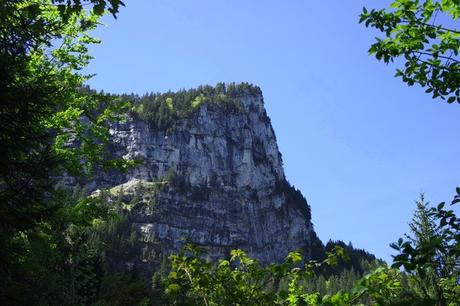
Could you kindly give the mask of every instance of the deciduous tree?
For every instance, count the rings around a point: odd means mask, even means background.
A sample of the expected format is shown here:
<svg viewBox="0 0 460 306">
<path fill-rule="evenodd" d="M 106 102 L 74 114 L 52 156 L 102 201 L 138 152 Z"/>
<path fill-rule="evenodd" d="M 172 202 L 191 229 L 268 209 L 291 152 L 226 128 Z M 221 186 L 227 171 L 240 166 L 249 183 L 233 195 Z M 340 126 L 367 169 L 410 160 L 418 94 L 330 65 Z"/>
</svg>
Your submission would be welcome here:
<svg viewBox="0 0 460 306">
<path fill-rule="evenodd" d="M 105 213 L 91 201 L 74 201 L 56 186 L 56 178 L 65 173 L 89 174 L 97 166 L 126 165 L 116 160 L 106 162 L 104 147 L 108 137 L 108 122 L 119 117 L 119 110 L 125 106 L 108 96 L 83 90 L 83 84 L 87 77 L 80 71 L 91 59 L 87 45 L 98 42 L 86 33 L 97 26 L 99 17 L 106 9 L 115 15 L 122 2 L 117 0 L 66 1 L 56 0 L 6 0 L 0 2 L 0 221 L 0 303 L 5 305 L 83 303 L 81 289 L 76 280 L 94 257 L 88 252 L 82 234 L 93 218 Z"/>
<path fill-rule="evenodd" d="M 396 71 L 396 76 L 400 78 L 410 86 L 417 84 L 424 88 L 427 93 L 431 93 L 433 98 L 439 97 L 449 103 L 455 102 L 460 103 L 460 60 L 459 56 L 460 44 L 460 31 L 458 21 L 460 13 L 460 0 L 397 0 L 392 2 L 389 9 L 378 10 L 374 9 L 369 10 L 365 8 L 360 16 L 360 22 L 383 33 L 383 38 L 378 36 L 368 51 L 378 59 L 388 63 L 396 61 L 399 65 L 401 57 L 401 66 Z"/>
</svg>

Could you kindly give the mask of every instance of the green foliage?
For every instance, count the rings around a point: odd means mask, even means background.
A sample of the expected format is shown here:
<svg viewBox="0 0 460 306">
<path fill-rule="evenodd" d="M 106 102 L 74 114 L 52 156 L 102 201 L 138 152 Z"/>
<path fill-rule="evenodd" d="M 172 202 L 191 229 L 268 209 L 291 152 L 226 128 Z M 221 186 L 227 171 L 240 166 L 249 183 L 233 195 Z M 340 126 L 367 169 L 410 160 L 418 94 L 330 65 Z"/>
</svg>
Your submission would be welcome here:
<svg viewBox="0 0 460 306">
<path fill-rule="evenodd" d="M 256 260 L 251 258 L 244 252 L 240 250 L 233 250 L 229 260 L 220 260 L 214 263 L 203 258 L 199 249 L 188 244 L 178 255 L 171 255 L 172 269 L 165 283 L 165 295 L 169 305 L 302 305 L 307 302 L 317 300 L 318 294 L 305 292 L 304 281 L 312 277 L 314 269 L 327 264 L 332 264 L 343 251 L 339 246 L 323 262 L 311 261 L 305 264 L 302 269 L 302 257 L 300 251 L 292 252 L 288 255 L 283 263 L 263 266 Z"/>
<path fill-rule="evenodd" d="M 441 203 L 436 207 L 430 207 L 424 200 L 423 194 L 417 203 L 417 207 L 411 225 L 412 236 L 406 236 L 406 239 L 401 238 L 390 246 L 400 253 L 394 257 L 394 268 L 403 267 L 407 273 L 414 292 L 423 299 L 427 300 L 438 301 L 440 305 L 456 305 L 452 302 L 458 301 L 460 286 L 460 221 L 456 216 L 453 210 L 445 210 L 445 203 Z"/>
<path fill-rule="evenodd" d="M 379 60 L 389 63 L 400 57 L 404 58 L 404 67 L 396 70 L 396 75 L 410 86 L 417 84 L 426 88 L 426 93 L 432 93 L 433 98 L 439 97 L 449 103 L 455 102 L 460 103 L 460 61 L 458 55 L 460 47 L 460 32 L 455 28 L 460 12 L 460 4 L 458 0 L 426 0 L 422 1 L 416 0 L 396 0 L 390 6 L 389 10 L 377 10 L 373 9 L 369 11 L 365 8 L 360 16 L 360 23 L 364 23 L 368 27 L 372 27 L 384 33 L 384 38 L 376 38 L 376 42 L 370 47 L 369 52 Z"/>
<path fill-rule="evenodd" d="M 287 205 L 294 207 L 302 212 L 304 216 L 307 220 L 311 220 L 311 210 L 309 205 L 306 200 L 303 196 L 301 192 L 293 186 L 286 180 L 278 180 L 275 185 L 273 192 L 275 194 L 282 194 L 286 197 Z"/>
<path fill-rule="evenodd" d="M 172 188 L 173 187 L 176 191 L 183 192 L 191 188 L 188 186 L 187 182 L 186 182 L 184 177 L 177 173 L 174 166 L 173 166 L 168 169 L 168 170 L 165 176 L 164 180 L 168 182 Z"/>
<path fill-rule="evenodd" d="M 60 13 L 64 18 L 64 20 L 71 17 L 74 14 L 78 14 L 83 10 L 83 6 L 92 5 L 92 13 L 99 16 L 104 14 L 106 12 L 110 12 L 115 18 L 120 6 L 124 6 L 123 2 L 119 0 L 82 0 L 75 0 L 71 1 L 65 0 L 52 0 L 52 4 L 57 4 L 57 7 Z"/>
<path fill-rule="evenodd" d="M 138 98 L 131 96 L 123 96 L 128 99 L 136 100 L 136 104 L 132 109 L 132 113 L 137 115 L 143 120 L 149 122 L 152 127 L 160 130 L 169 131 L 174 128 L 176 121 L 181 119 L 188 118 L 194 113 L 197 112 L 202 105 L 207 105 L 209 109 L 219 110 L 228 113 L 241 113 L 245 111 L 239 99 L 244 95 L 260 95 L 262 91 L 257 87 L 246 83 L 236 84 L 232 83 L 228 84 L 218 83 L 216 87 L 206 86 L 201 86 L 196 89 L 184 90 L 175 93 L 169 92 L 162 94 L 155 94 L 151 93 Z"/>
<path fill-rule="evenodd" d="M 326 267 L 342 264 L 351 258 L 376 259 L 361 250 L 356 250 L 342 242 L 328 242 L 328 249 L 332 251 L 326 254 L 321 262 L 310 260 L 302 264 L 301 252 L 290 253 L 283 264 L 260 265 L 258 261 L 249 257 L 241 250 L 233 250 L 229 260 L 210 261 L 195 247 L 188 245 L 177 255 L 171 256 L 172 265 L 170 274 L 164 283 L 165 289 L 165 304 L 172 305 L 365 305 L 459 305 L 460 296 L 459 261 L 459 221 L 452 210 L 444 210 L 444 202 L 436 207 L 429 207 L 423 198 L 418 202 L 411 228 L 414 236 L 405 241 L 401 239 L 391 246 L 401 252 L 395 257 L 393 268 L 377 261 L 362 261 L 362 273 L 367 273 L 364 277 L 352 269 L 345 269 L 339 274 L 327 276 L 315 273 L 315 271 L 327 271 Z M 453 202 L 458 202 L 459 190 Z"/>
<path fill-rule="evenodd" d="M 111 273 L 103 276 L 100 286 L 100 293 L 97 300 L 90 305 L 97 306 L 127 305 L 139 306 L 151 305 L 147 283 L 129 274 L 115 274 Z"/>
<path fill-rule="evenodd" d="M 357 275 L 362 276 L 367 273 L 376 268 L 385 264 L 383 261 L 379 260 L 373 255 L 362 249 L 355 249 L 351 243 L 347 244 L 340 240 L 336 241 L 329 240 L 325 246 L 325 252 L 332 252 L 337 246 L 343 249 L 346 255 L 344 258 L 340 258 L 336 266 L 334 267 L 328 267 L 323 271 L 320 272 L 327 276 L 334 275 L 338 275 L 345 271 L 353 271 Z"/>
<path fill-rule="evenodd" d="M 260 89 L 247 83 L 211 86 L 176 93 L 152 94 L 140 98 L 112 96 L 87 90 L 82 84 L 89 78 L 80 72 L 89 63 L 88 44 L 99 42 L 87 34 L 98 25 L 98 18 L 106 11 L 115 16 L 122 2 L 118 0 L 5 0 L 0 3 L 0 151 L 0 269 L 0 305 L 145 305 L 153 303 L 146 284 L 133 273 L 113 274 L 109 258 L 130 258 L 136 250 L 137 233 L 132 224 L 129 209 L 141 201 L 135 197 L 127 204 L 121 189 L 115 201 L 108 199 L 113 196 L 102 191 L 99 197 L 85 198 L 83 190 L 71 192 L 57 188 L 55 178 L 63 174 L 90 175 L 95 169 L 111 167 L 128 168 L 131 163 L 109 158 L 105 152 L 108 136 L 108 122 L 124 119 L 120 116 L 128 106 L 126 98 L 138 101 L 131 107 L 133 112 L 156 128 L 167 131 L 174 128 L 176 121 L 189 117 L 205 105 L 210 110 L 238 113 L 244 112 L 240 99 L 245 95 L 260 95 Z M 385 305 L 459 305 L 460 222 L 452 210 L 445 209 L 445 203 L 430 208 L 422 198 L 411 226 L 413 234 L 391 245 L 400 252 L 394 259 L 394 268 L 380 267 L 356 282 L 357 276 L 374 268 L 364 254 L 348 252 L 346 244 L 332 243 L 325 247 L 333 252 L 315 261 L 302 262 L 301 252 L 290 253 L 284 263 L 264 266 L 240 250 L 233 251 L 229 259 L 216 262 L 205 260 L 197 249 L 189 246 L 177 255 L 171 257 L 170 274 L 164 282 L 165 288 L 164 304 L 185 305 L 354 305 L 362 303 Z M 417 83 L 448 102 L 459 101 L 459 32 L 435 23 L 435 16 L 444 14 L 455 21 L 459 15 L 459 1 L 419 1 L 399 0 L 394 2 L 391 12 L 363 10 L 361 21 L 384 32 L 386 36 L 371 47 L 370 52 L 387 63 L 402 55 L 406 59 L 405 68 L 397 70 L 397 75 L 410 85 Z M 286 182 L 279 182 L 276 192 L 284 193 L 289 205 L 303 205 L 305 216 L 310 217 L 308 205 L 298 191 Z M 172 167 L 165 179 L 177 190 L 181 189 L 181 178 Z M 190 190 L 191 197 L 205 197 L 204 187 Z M 167 269 L 165 264 L 155 277 L 155 283 Z M 460 188 L 453 203 L 460 202 Z M 341 259 L 349 254 L 351 265 Z M 328 271 L 325 276 L 317 275 L 317 271 Z M 339 268 L 324 268 L 335 265 Z"/>
<path fill-rule="evenodd" d="M 0 281 L 0 305 L 83 305 L 96 298 L 97 293 L 92 289 L 97 288 L 99 256 L 94 248 L 87 241 L 86 234 L 93 220 L 107 218 L 107 209 L 101 202 L 83 198 L 77 192 L 74 196 L 58 188 L 56 178 L 65 173 L 90 175 L 94 168 L 115 166 L 126 168 L 128 163 L 107 158 L 104 148 L 108 138 L 108 122 L 120 119 L 120 114 L 127 105 L 117 98 L 84 90 L 83 82 L 89 78 L 80 72 L 91 58 L 88 53 L 88 44 L 98 43 L 86 33 L 98 25 L 98 16 L 106 6 L 115 15 L 121 2 L 117 0 L 105 1 L 101 0 L 85 1 L 94 13 L 82 8 L 82 1 L 27 0 L 23 1 L 5 0 L 0 3 L 0 120 L 0 204 L 0 270 L 2 274 Z"/>
</svg>

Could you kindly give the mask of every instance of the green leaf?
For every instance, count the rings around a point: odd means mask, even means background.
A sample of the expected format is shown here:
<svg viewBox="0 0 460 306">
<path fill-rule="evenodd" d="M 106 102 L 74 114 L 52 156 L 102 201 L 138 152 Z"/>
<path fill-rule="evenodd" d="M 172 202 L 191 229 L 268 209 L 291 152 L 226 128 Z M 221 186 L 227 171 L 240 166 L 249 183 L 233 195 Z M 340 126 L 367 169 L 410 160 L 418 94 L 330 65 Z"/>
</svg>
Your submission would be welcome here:
<svg viewBox="0 0 460 306">
<path fill-rule="evenodd" d="M 442 203 L 438 204 L 437 209 L 438 211 L 443 209 L 445 205 L 445 202 L 440 202 Z"/>
<path fill-rule="evenodd" d="M 168 294 L 175 294 L 181 290 L 181 289 L 180 285 L 176 284 L 172 284 L 168 285 L 168 286 L 165 291 Z"/>
</svg>

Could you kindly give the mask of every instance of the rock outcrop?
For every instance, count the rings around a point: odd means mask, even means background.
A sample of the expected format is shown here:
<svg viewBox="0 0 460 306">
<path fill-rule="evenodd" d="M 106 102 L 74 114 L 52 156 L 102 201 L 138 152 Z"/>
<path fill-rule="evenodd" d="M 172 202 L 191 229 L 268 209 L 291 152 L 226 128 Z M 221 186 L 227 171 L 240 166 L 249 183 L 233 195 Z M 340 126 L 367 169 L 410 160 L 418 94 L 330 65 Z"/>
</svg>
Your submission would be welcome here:
<svg viewBox="0 0 460 306">
<path fill-rule="evenodd" d="M 118 246 L 112 259 L 114 263 L 150 273 L 162 258 L 180 249 L 185 239 L 204 248 L 211 258 L 226 257 L 231 249 L 239 248 L 265 263 L 282 261 L 289 251 L 303 249 L 307 258 L 320 243 L 311 224 L 310 209 L 303 196 L 286 181 L 274 132 L 264 107 L 263 96 L 258 88 L 245 85 L 230 93 L 223 89 L 219 94 L 238 107 L 230 108 L 209 103 L 195 103 L 192 110 L 185 115 L 174 117 L 171 125 L 167 128 L 160 128 L 134 111 L 122 122 L 113 124 L 111 131 L 112 154 L 122 158 L 139 160 L 140 164 L 126 173 L 113 171 L 100 174 L 86 186 L 92 191 L 108 188 L 109 192 L 95 192 L 103 195 L 115 205 L 121 205 L 125 216 L 122 223 L 121 236 L 128 240 L 129 250 L 124 251 Z"/>
</svg>

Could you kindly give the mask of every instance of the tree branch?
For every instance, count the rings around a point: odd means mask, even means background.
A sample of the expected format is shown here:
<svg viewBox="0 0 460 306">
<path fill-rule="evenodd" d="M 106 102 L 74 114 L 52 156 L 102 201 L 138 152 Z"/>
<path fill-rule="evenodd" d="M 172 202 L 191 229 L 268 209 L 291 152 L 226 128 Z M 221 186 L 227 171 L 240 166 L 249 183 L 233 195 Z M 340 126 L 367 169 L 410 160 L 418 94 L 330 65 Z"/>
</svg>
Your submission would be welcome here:
<svg viewBox="0 0 460 306">
<path fill-rule="evenodd" d="M 453 61 L 459 64 L 460 64 L 460 61 L 449 56 L 438 55 L 437 57 L 442 59 L 446 59 L 448 61 Z M 432 53 L 421 51 L 414 51 L 412 52 L 417 53 L 421 55 L 425 55 L 433 57 L 435 57 Z"/>
<path fill-rule="evenodd" d="M 439 25 L 430 24 L 425 22 L 423 22 L 417 19 L 415 20 L 402 19 L 401 22 L 409 23 L 413 23 L 414 22 L 420 25 L 426 26 L 432 28 L 434 28 L 442 30 L 453 33 L 460 34 L 460 30 L 446 28 Z"/>
</svg>

